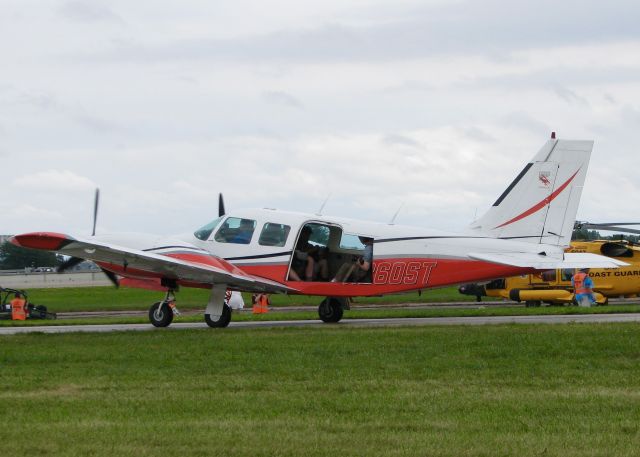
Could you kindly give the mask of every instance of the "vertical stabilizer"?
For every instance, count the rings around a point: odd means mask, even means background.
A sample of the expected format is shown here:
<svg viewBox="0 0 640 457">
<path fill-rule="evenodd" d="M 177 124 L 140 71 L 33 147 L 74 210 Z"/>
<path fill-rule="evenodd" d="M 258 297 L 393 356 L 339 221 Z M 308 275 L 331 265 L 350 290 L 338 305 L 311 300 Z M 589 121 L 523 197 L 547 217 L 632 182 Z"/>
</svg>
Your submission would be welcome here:
<svg viewBox="0 0 640 457">
<path fill-rule="evenodd" d="M 581 194 L 594 141 L 572 140 L 558 140 L 551 138 L 541 149 L 499 197 L 487 213 L 471 224 L 470 230 L 478 235 L 483 235 L 498 238 L 519 239 L 532 242 L 564 246 L 569 245 Z"/>
</svg>

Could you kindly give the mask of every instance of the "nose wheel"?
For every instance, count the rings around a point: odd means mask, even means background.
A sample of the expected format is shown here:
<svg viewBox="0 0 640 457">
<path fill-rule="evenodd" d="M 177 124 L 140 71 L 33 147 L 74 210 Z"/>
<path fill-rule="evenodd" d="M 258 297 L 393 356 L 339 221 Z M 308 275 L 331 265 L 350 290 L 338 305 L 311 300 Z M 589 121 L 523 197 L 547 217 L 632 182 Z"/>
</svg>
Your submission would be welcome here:
<svg viewBox="0 0 640 457">
<path fill-rule="evenodd" d="M 164 300 L 163 301 L 154 303 L 149 310 L 149 319 L 152 325 L 156 327 L 166 327 L 170 325 L 175 315 L 179 315 L 180 313 L 175 304 L 176 299 L 173 290 L 168 290 Z"/>
<path fill-rule="evenodd" d="M 164 302 L 156 302 L 150 307 L 149 312 L 149 319 L 152 325 L 156 327 L 166 327 L 170 325 L 173 319 L 173 313 L 170 307 Z"/>
</svg>

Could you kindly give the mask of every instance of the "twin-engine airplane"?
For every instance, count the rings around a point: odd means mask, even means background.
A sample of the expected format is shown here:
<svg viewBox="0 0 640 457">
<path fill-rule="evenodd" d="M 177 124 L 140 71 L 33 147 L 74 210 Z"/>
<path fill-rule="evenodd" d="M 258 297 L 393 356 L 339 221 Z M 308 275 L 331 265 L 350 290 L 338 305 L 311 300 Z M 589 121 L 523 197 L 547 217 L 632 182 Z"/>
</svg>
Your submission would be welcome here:
<svg viewBox="0 0 640 457">
<path fill-rule="evenodd" d="M 204 319 L 210 327 L 226 327 L 231 319 L 231 310 L 224 300 L 227 289 L 250 292 L 281 293 L 327 296 L 319 307 L 319 316 L 325 322 L 339 322 L 347 302 L 344 297 L 384 295 L 462 283 L 475 282 L 557 268 L 592 267 L 617 267 L 625 263 L 590 253 L 563 253 L 569 243 L 593 145 L 592 141 L 557 140 L 553 135 L 499 197 L 488 212 L 461 233 L 453 234 L 411 227 L 265 209 L 237 211 L 226 216 L 221 203 L 221 216 L 193 233 L 172 238 L 139 234 L 95 235 L 95 214 L 93 236 L 85 238 L 50 232 L 34 232 L 14 236 L 11 241 L 17 246 L 54 251 L 73 258 L 65 266 L 87 259 L 99 265 L 115 283 L 120 275 L 130 285 L 166 291 L 165 299 L 150 306 L 149 315 L 151 323 L 159 327 L 168 326 L 177 312 L 174 293 L 182 286 L 211 289 Z"/>
</svg>

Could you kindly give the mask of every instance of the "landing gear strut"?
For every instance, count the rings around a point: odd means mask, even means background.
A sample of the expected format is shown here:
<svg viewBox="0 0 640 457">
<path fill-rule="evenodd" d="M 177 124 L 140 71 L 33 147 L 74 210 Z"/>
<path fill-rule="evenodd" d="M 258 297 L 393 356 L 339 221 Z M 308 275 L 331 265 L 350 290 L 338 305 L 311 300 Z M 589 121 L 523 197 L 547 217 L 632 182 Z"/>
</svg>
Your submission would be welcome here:
<svg viewBox="0 0 640 457">
<path fill-rule="evenodd" d="M 211 293 L 207 307 L 205 311 L 205 321 L 209 327 L 216 328 L 223 328 L 228 326 L 231 320 L 231 309 L 225 301 L 227 286 L 225 285 L 216 285 L 211 289 Z"/>
<path fill-rule="evenodd" d="M 170 325 L 173 319 L 174 315 L 179 315 L 180 313 L 175 304 L 175 295 L 173 289 L 169 289 L 166 294 L 165 298 L 161 302 L 157 302 L 152 305 L 149 310 L 149 319 L 153 326 L 158 327 L 166 327 Z"/>
<path fill-rule="evenodd" d="M 343 298 L 331 297 L 327 297 L 319 304 L 318 313 L 321 320 L 326 323 L 336 323 L 340 321 L 343 315 L 343 309 L 349 309 L 347 300 Z"/>
</svg>

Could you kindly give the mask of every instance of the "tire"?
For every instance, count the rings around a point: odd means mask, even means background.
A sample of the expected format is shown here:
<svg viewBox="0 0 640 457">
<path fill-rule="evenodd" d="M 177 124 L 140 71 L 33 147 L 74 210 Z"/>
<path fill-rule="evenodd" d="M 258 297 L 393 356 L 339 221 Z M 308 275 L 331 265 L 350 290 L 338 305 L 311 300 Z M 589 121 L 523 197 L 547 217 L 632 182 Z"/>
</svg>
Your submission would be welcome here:
<svg viewBox="0 0 640 457">
<path fill-rule="evenodd" d="M 541 305 L 541 301 L 533 300 L 529 300 L 525 302 L 525 306 L 528 307 L 540 307 Z"/>
<path fill-rule="evenodd" d="M 218 320 L 213 320 L 209 314 L 205 314 L 205 321 L 209 327 L 214 328 L 224 328 L 228 326 L 231 320 L 232 315 L 232 311 L 230 307 L 226 304 L 224 304 L 222 314 Z"/>
<path fill-rule="evenodd" d="M 336 323 L 340 321 L 343 315 L 343 308 L 342 303 L 337 299 L 328 297 L 323 300 L 319 306 L 318 311 L 319 316 L 322 321 L 326 323 Z"/>
<path fill-rule="evenodd" d="M 160 302 L 156 302 L 150 307 L 149 312 L 149 319 L 152 325 L 156 327 L 166 327 L 170 325 L 174 317 L 173 312 L 167 304 L 163 302 L 159 310 L 158 307 Z"/>
</svg>

